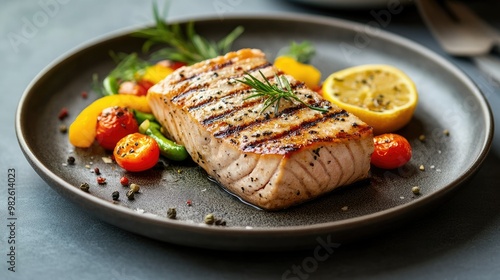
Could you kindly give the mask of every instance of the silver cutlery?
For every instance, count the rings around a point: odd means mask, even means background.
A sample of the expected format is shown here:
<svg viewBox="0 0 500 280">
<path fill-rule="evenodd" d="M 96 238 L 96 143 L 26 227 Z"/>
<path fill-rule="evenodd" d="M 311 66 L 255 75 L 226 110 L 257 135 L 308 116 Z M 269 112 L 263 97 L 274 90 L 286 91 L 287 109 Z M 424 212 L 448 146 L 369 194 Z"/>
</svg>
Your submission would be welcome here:
<svg viewBox="0 0 500 280">
<path fill-rule="evenodd" d="M 500 83 L 500 59 L 491 52 L 496 48 L 500 46 L 500 33 L 493 28 L 481 19 L 464 4 L 456 1 L 419 0 L 417 3 L 420 13 L 425 22 L 445 52 L 453 56 L 467 57 L 473 60 L 479 68 L 496 81 Z"/>
</svg>

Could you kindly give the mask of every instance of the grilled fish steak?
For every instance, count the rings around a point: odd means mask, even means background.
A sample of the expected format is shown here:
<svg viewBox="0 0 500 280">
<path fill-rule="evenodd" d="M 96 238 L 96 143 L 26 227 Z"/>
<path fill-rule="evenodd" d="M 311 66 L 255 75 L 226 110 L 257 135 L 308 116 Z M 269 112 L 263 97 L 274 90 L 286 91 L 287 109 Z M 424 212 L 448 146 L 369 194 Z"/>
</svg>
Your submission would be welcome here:
<svg viewBox="0 0 500 280">
<path fill-rule="evenodd" d="M 185 146 L 193 160 L 225 188 L 245 201 L 267 210 L 279 210 L 304 202 L 340 187 L 369 177 L 370 157 L 373 151 L 373 137 L 372 128 L 355 116 L 324 100 L 321 96 L 290 76 L 286 76 L 297 97 L 311 106 L 326 108 L 327 112 L 314 110 L 299 102 L 281 101 L 276 115 L 273 106 L 263 111 L 263 97 L 247 98 L 255 93 L 252 88 L 238 81 L 244 78 L 247 73 L 262 79 L 260 72 L 273 84 L 275 77 L 285 75 L 267 61 L 263 52 L 256 49 L 243 49 L 222 56 L 178 69 L 149 90 L 148 100 L 154 114 L 172 139 Z"/>
</svg>

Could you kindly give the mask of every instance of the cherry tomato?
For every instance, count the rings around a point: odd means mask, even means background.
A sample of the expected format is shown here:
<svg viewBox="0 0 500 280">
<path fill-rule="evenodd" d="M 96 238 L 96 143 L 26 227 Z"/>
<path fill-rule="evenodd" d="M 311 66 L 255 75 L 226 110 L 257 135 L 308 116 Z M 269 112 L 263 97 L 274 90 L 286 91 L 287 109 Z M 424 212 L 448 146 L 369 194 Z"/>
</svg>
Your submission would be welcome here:
<svg viewBox="0 0 500 280">
<path fill-rule="evenodd" d="M 175 70 L 186 65 L 187 64 L 183 62 L 179 62 L 175 61 L 176 62 L 172 62 L 170 66 L 171 68 Z"/>
<path fill-rule="evenodd" d="M 160 156 L 160 149 L 156 141 L 152 137 L 139 133 L 134 133 L 126 136 L 118 142 L 113 152 L 115 160 L 119 166 L 128 171 L 137 172 L 149 169 L 156 165 Z"/>
<path fill-rule="evenodd" d="M 141 80 L 137 83 L 139 87 L 139 91 L 138 95 L 147 95 L 148 90 L 154 85 L 154 83 L 150 81 L 146 80 Z"/>
<path fill-rule="evenodd" d="M 385 169 L 394 169 L 400 167 L 404 165 L 411 159 L 412 153 L 412 149 L 409 143 L 406 138 L 397 134 L 391 133 L 383 134 L 374 137 L 374 151 L 371 157 L 371 164 L 377 167 Z"/>
<path fill-rule="evenodd" d="M 123 82 L 119 85 L 118 94 L 127 94 L 139 96 L 146 96 L 149 89 L 151 87 L 155 84 L 147 80 L 141 80 L 137 82 L 131 81 L 127 81 Z"/>
<path fill-rule="evenodd" d="M 182 67 L 187 65 L 186 63 L 178 61 L 167 60 L 163 60 L 156 63 L 159 65 L 163 65 L 162 66 L 170 68 L 174 70 L 175 70 Z"/>
<path fill-rule="evenodd" d="M 108 150 L 113 150 L 120 139 L 129 134 L 138 132 L 138 124 L 132 113 L 126 108 L 115 106 L 113 107 L 109 107 L 103 110 L 97 117 L 96 134 L 96 140 L 102 147 Z"/>
</svg>

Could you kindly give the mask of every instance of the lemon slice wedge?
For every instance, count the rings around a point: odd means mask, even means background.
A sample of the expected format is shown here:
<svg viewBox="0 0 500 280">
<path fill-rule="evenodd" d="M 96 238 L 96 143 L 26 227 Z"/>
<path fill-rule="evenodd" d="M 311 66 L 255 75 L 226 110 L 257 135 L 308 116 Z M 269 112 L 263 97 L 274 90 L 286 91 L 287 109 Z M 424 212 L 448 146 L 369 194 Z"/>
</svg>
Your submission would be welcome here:
<svg viewBox="0 0 500 280">
<path fill-rule="evenodd" d="M 323 97 L 349 112 L 352 113 L 368 124 L 373 127 L 375 135 L 384 133 L 393 132 L 405 126 L 411 119 L 416 108 L 418 100 L 418 95 L 416 87 L 413 81 L 403 72 L 397 68 L 387 65 L 374 65 L 371 64 L 352 67 L 336 72 L 327 77 L 322 86 Z"/>
</svg>

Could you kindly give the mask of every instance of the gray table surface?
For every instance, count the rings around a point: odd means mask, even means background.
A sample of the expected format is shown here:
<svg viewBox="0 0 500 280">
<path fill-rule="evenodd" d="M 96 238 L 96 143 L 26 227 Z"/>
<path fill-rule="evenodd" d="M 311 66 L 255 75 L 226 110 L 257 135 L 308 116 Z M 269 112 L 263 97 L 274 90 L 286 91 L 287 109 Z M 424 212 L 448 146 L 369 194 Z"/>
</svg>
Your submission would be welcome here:
<svg viewBox="0 0 500 280">
<path fill-rule="evenodd" d="M 221 252 L 202 250 L 163 243 L 130 233 L 105 223 L 86 213 L 56 193 L 35 173 L 21 153 L 14 130 L 15 109 L 23 91 L 36 74 L 57 57 L 88 40 L 119 29 L 151 23 L 151 5 L 149 1 L 107 1 L 45 0 L 15 1 L 0 2 L 0 65 L 1 73 L 0 116 L 2 133 L 0 167 L 3 175 L 0 193 L 0 279 L 353 279 L 499 279 L 500 271 L 500 148 L 500 135 L 496 134 L 493 148 L 477 175 L 448 201 L 432 213 L 410 223 L 404 227 L 354 244 L 342 244 L 327 259 L 304 271 L 303 263 L 314 254 L 312 250 L 273 253 Z M 383 8 L 355 10 L 319 9 L 292 4 L 286 1 L 212 0 L 209 1 L 176 0 L 171 4 L 170 19 L 177 19 L 204 15 L 219 16 L 242 13 L 253 14 L 288 12 L 298 12 L 342 18 L 363 23 L 373 20 L 373 12 Z M 500 86 L 478 70 L 466 59 L 453 58 L 445 55 L 427 29 L 413 6 L 406 6 L 402 12 L 392 17 L 386 29 L 415 41 L 441 54 L 462 69 L 475 81 L 489 101 L 494 111 L 500 110 Z M 17 176 L 16 272 L 9 271 L 7 205 L 7 169 L 15 169 Z M 498 1 L 469 1 L 471 7 L 499 28 Z M 285 274 L 297 268 L 302 268 L 302 273 Z M 12 34 L 22 34 L 21 40 L 15 41 Z M 36 23 L 30 30 L 26 29 L 29 22 Z M 494 115 L 498 121 L 500 114 Z"/>
</svg>

